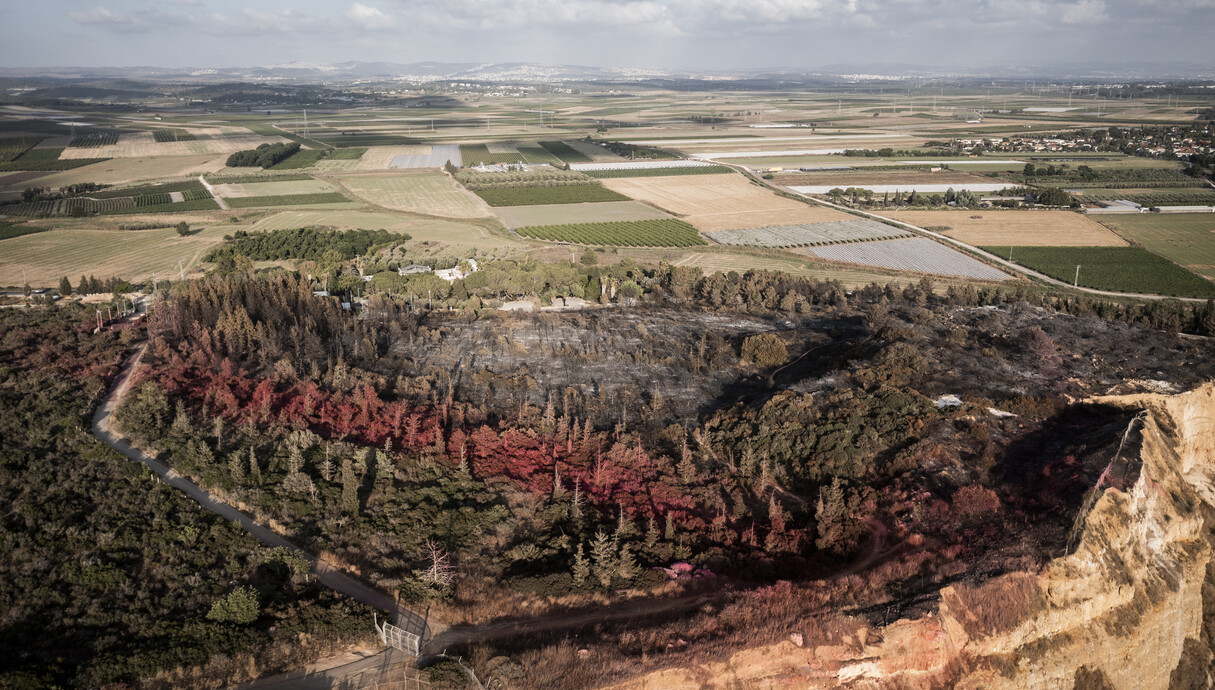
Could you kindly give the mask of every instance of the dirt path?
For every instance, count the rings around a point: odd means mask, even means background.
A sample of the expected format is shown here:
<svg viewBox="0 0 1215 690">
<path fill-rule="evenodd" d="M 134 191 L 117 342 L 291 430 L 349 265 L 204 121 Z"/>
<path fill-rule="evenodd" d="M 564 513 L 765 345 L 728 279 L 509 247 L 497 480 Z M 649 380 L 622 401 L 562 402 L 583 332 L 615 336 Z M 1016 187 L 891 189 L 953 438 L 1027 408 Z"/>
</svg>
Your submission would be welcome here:
<svg viewBox="0 0 1215 690">
<path fill-rule="evenodd" d="M 215 200 L 221 210 L 230 210 L 224 198 L 220 196 L 212 185 L 207 182 L 204 175 L 200 175 L 198 179 L 203 186 L 205 187 Z"/>
</svg>

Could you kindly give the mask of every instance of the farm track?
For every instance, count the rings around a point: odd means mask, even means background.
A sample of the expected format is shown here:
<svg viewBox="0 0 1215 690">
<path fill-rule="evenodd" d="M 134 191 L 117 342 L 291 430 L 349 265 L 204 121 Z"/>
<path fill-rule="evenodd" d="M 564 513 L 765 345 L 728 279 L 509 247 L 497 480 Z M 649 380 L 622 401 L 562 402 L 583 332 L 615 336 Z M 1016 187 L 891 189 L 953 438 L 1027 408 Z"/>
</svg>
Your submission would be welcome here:
<svg viewBox="0 0 1215 690">
<path fill-rule="evenodd" d="M 1110 297 L 1141 299 L 1154 301 L 1171 300 L 1194 303 L 1206 303 L 1206 298 L 1179 297 L 1151 294 L 1117 292 L 1077 286 L 1070 284 L 1004 259 L 996 255 L 942 234 L 900 221 L 873 213 L 862 211 L 803 195 L 798 195 L 811 203 L 859 216 L 892 224 L 934 239 L 940 242 L 955 246 L 971 254 L 979 256 L 990 262 L 1017 273 L 1051 285 L 1089 294 Z M 775 191 L 789 193 L 786 189 L 761 178 L 744 167 L 729 165 L 739 172 Z"/>
<path fill-rule="evenodd" d="M 199 175 L 198 179 L 200 182 L 212 196 L 221 210 L 230 210 L 223 197 L 217 194 L 213 186 L 207 182 L 204 175 Z"/>
</svg>

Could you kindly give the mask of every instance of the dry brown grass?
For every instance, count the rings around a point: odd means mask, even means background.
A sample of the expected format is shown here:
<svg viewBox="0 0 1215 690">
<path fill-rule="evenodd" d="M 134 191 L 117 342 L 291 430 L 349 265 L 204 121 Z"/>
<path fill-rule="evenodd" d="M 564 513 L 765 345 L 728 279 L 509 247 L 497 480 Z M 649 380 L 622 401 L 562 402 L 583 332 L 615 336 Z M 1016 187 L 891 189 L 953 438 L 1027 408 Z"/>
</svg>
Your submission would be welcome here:
<svg viewBox="0 0 1215 690">
<path fill-rule="evenodd" d="M 891 218 L 922 227 L 948 227 L 947 235 L 975 246 L 1128 246 L 1126 241 L 1089 217 L 1068 211 L 1033 211 L 1025 210 L 975 211 L 958 209 L 946 211 L 902 211 L 882 214 Z"/>
<path fill-rule="evenodd" d="M 66 148 L 59 159 L 172 157 L 202 154 L 230 154 L 237 151 L 256 148 L 259 144 L 282 142 L 288 141 L 281 137 L 268 137 L 251 133 L 246 130 L 244 134 L 233 134 L 213 138 L 179 142 L 156 142 L 151 131 L 120 135 L 118 142 L 112 145 L 90 148 Z"/>
<path fill-rule="evenodd" d="M 1045 599 L 1036 577 L 1028 573 L 1012 573 L 975 587 L 959 584 L 942 592 L 942 601 L 960 622 L 967 633 L 973 637 L 996 635 L 1011 630 L 1044 607 Z"/>
<path fill-rule="evenodd" d="M 686 176 L 604 179 L 604 186 L 630 197 L 654 205 L 682 218 L 702 231 L 741 229 L 777 225 L 849 220 L 853 216 L 779 196 L 766 188 L 753 184 L 740 175 L 694 175 Z"/>
</svg>

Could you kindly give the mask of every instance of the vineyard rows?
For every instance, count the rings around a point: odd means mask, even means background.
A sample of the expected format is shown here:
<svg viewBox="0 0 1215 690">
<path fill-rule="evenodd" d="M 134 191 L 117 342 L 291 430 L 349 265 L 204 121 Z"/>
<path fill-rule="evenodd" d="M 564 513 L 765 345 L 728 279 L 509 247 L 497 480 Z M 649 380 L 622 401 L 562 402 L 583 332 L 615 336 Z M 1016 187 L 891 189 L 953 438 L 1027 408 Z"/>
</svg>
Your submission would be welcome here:
<svg viewBox="0 0 1215 690">
<path fill-rule="evenodd" d="M 520 228 L 514 231 L 523 236 L 547 241 L 568 242 L 577 244 L 636 247 L 686 247 L 706 244 L 693 226 L 676 219 L 646 220 L 573 224 Z"/>
<path fill-rule="evenodd" d="M 20 138 L 10 138 L 0 139 L 0 163 L 12 161 L 16 159 L 39 143 L 43 139 L 39 137 L 30 138 L 22 137 Z"/>
<path fill-rule="evenodd" d="M 327 159 L 330 160 L 358 160 L 367 152 L 367 147 L 352 147 L 350 148 L 340 148 L 332 150 Z"/>
<path fill-rule="evenodd" d="M 1025 247 L 1019 246 L 1015 248 L 1014 261 L 1037 271 L 1070 283 L 1076 280 L 1078 266 L 1078 284 L 1085 287 L 1114 291 L 1175 296 L 1215 297 L 1215 284 L 1146 249 L 1135 247 Z M 991 247 L 987 250 L 997 254 L 1008 254 L 1009 247 Z"/>
<path fill-rule="evenodd" d="M 113 189 L 89 193 L 90 197 L 100 199 L 108 198 L 125 197 L 174 192 L 196 192 L 200 191 L 206 193 L 206 189 L 198 180 L 192 179 L 187 181 L 150 185 L 144 185 Z"/>
<path fill-rule="evenodd" d="M 1008 276 L 1002 272 L 977 260 L 927 238 L 917 237 L 911 238 L 826 246 L 808 250 L 812 255 L 825 259 L 898 270 L 997 281 L 1007 280 Z"/>
<path fill-rule="evenodd" d="M 205 174 L 206 180 L 213 185 L 254 183 L 265 182 L 283 182 L 313 180 L 312 176 L 305 173 L 263 173 L 259 174 L 217 175 Z"/>
<path fill-rule="evenodd" d="M 547 164 L 556 167 L 564 166 L 564 162 L 545 148 L 538 145 L 520 145 L 516 148 L 526 164 Z"/>
<path fill-rule="evenodd" d="M 153 134 L 155 141 L 159 143 L 174 142 L 182 142 L 195 140 L 195 136 L 187 130 L 178 128 L 162 129 L 154 130 Z"/>
<path fill-rule="evenodd" d="M 472 191 L 499 188 L 511 188 L 568 185 L 599 185 L 597 181 L 580 172 L 557 170 L 537 170 L 535 171 L 481 172 L 459 171 L 455 176 L 458 181 Z"/>
<path fill-rule="evenodd" d="M 890 239 L 909 236 L 913 234 L 872 220 L 858 219 L 853 220 L 779 226 L 749 229 L 705 232 L 708 237 L 722 244 L 774 248 L 813 246 Z"/>
<path fill-rule="evenodd" d="M 500 153 L 490 152 L 486 144 L 460 144 L 459 149 L 460 157 L 465 165 L 488 164 L 515 164 L 521 162 L 522 156 L 517 152 Z"/>
<path fill-rule="evenodd" d="M 119 136 L 116 132 L 93 132 L 91 133 L 81 133 L 72 138 L 69 144 L 70 148 L 93 148 L 117 144 Z"/>
<path fill-rule="evenodd" d="M 0 206 L 0 214 L 17 217 L 38 217 L 71 215 L 74 209 L 82 209 L 77 213 L 92 214 L 112 212 L 132 208 L 137 204 L 133 197 L 126 197 L 103 199 L 93 199 L 76 197 L 63 199 L 16 204 Z"/>
</svg>

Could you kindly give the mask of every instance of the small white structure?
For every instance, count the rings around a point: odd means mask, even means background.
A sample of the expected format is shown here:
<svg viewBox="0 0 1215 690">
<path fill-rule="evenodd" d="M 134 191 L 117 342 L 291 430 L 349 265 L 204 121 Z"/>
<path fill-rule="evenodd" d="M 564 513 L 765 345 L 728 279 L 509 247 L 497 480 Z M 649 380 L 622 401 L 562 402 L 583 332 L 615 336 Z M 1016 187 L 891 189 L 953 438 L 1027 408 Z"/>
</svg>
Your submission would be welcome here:
<svg viewBox="0 0 1215 690">
<path fill-rule="evenodd" d="M 439 278 L 451 282 L 462 279 L 479 270 L 478 263 L 472 258 L 466 260 L 469 270 L 465 271 L 459 266 L 449 269 L 435 270 L 434 275 Z"/>
<path fill-rule="evenodd" d="M 398 268 L 398 274 L 403 276 L 427 273 L 431 272 L 433 269 L 428 266 L 417 264 L 412 264 Z"/>
</svg>

